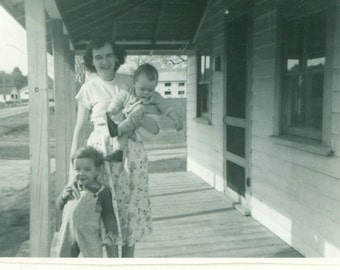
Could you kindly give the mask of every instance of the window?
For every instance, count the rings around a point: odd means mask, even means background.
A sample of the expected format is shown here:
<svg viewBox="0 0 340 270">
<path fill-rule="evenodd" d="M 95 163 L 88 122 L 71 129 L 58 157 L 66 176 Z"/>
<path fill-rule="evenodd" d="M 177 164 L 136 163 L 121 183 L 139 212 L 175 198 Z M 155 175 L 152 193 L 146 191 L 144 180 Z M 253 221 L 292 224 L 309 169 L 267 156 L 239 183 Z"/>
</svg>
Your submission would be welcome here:
<svg viewBox="0 0 340 270">
<path fill-rule="evenodd" d="M 167 95 L 171 95 L 171 91 L 165 91 L 164 94 Z"/>
<path fill-rule="evenodd" d="M 170 87 L 171 85 L 171 83 L 170 82 L 166 82 L 164 85 L 166 86 L 164 87 Z"/>
<path fill-rule="evenodd" d="M 179 92 L 178 90 L 178 95 L 184 95 L 185 91 L 181 90 Z"/>
<path fill-rule="evenodd" d="M 210 76 L 211 68 L 210 57 L 207 52 L 202 52 L 198 54 L 197 70 L 198 72 L 197 93 L 197 117 L 210 118 L 209 113 L 210 107 L 209 102 L 210 104 Z"/>
<path fill-rule="evenodd" d="M 185 86 L 185 83 L 184 82 L 180 82 L 179 81 L 178 86 Z"/>
<path fill-rule="evenodd" d="M 281 133 L 296 136 L 317 140 L 321 140 L 322 130 L 322 121 L 324 82 L 325 50 L 326 36 L 326 16 L 324 11 L 319 13 L 301 18 L 288 21 L 284 23 L 283 39 L 284 43 L 283 56 L 281 95 L 282 99 L 281 106 Z"/>
</svg>

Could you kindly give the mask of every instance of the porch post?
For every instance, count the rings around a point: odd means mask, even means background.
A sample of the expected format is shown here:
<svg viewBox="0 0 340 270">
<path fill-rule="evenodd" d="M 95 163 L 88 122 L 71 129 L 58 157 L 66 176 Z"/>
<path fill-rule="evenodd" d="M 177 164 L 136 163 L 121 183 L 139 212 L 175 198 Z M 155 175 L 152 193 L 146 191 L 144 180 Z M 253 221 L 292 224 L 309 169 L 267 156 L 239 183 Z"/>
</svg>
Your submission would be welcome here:
<svg viewBox="0 0 340 270">
<path fill-rule="evenodd" d="M 76 104 L 75 99 L 76 91 L 75 68 L 75 51 L 70 49 L 69 42 L 66 51 L 65 60 L 66 58 L 66 78 L 68 86 L 67 94 L 67 98 L 68 102 L 67 104 L 68 108 L 67 109 L 69 114 L 68 117 L 68 126 L 67 133 L 68 131 L 67 142 L 67 146 L 68 154 L 70 154 L 71 145 L 72 141 L 73 133 L 74 128 L 76 119 Z M 70 163 L 67 164 L 70 165 Z"/>
<path fill-rule="evenodd" d="M 52 23 L 53 49 L 54 67 L 54 78 L 55 100 L 55 128 L 56 164 L 55 195 L 58 196 L 66 183 L 68 175 L 68 169 L 69 155 L 67 151 L 67 125 L 68 117 L 66 109 L 67 91 L 67 84 L 65 78 L 65 54 L 64 43 L 63 26 L 61 20 L 54 20 Z M 56 230 L 59 230 L 61 219 L 61 213 L 57 210 L 56 217 Z"/>
<path fill-rule="evenodd" d="M 76 84 L 75 81 L 75 61 L 74 56 L 75 58 L 74 51 L 70 51 L 70 45 L 69 40 L 67 36 L 65 36 L 64 43 L 65 71 L 64 69 L 65 79 L 65 86 L 66 86 L 64 90 L 66 99 L 65 99 L 66 123 L 66 151 L 68 156 L 67 171 L 69 171 L 70 161 L 70 153 L 74 127 L 76 118 L 75 105 Z"/>
<path fill-rule="evenodd" d="M 29 108 L 30 155 L 30 165 L 31 169 L 30 178 L 30 234 L 31 256 L 36 257 L 45 257 L 49 256 L 51 233 L 50 210 L 49 188 L 50 176 L 50 166 L 48 126 L 49 113 L 48 92 L 47 66 L 46 31 L 44 1 L 42 0 L 25 0 L 25 11 L 27 38 L 28 64 Z"/>
</svg>

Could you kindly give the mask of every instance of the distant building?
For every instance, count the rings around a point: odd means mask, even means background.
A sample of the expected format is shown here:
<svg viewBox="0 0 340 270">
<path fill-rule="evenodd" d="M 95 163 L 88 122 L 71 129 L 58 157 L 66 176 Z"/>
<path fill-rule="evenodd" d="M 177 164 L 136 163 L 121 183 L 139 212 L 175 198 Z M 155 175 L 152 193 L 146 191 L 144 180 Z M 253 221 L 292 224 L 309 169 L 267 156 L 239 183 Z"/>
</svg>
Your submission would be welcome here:
<svg viewBox="0 0 340 270">
<path fill-rule="evenodd" d="M 178 69 L 176 70 L 171 69 L 167 70 L 159 70 L 159 78 L 158 85 L 156 89 L 164 98 L 186 98 L 186 69 Z"/>
<path fill-rule="evenodd" d="M 20 99 L 19 91 L 14 87 L 10 86 L 0 86 L 0 101 L 1 103 L 14 102 L 19 101 Z"/>
<path fill-rule="evenodd" d="M 20 96 L 20 100 L 24 101 L 28 101 L 29 99 L 29 90 L 28 86 L 26 86 L 24 87 L 19 90 Z"/>
<path fill-rule="evenodd" d="M 19 91 L 20 100 L 23 101 L 28 101 L 29 99 L 29 90 L 28 86 L 24 86 L 26 87 L 21 88 Z M 54 100 L 54 90 L 50 88 L 49 88 L 48 92 L 49 98 L 49 100 Z"/>
</svg>

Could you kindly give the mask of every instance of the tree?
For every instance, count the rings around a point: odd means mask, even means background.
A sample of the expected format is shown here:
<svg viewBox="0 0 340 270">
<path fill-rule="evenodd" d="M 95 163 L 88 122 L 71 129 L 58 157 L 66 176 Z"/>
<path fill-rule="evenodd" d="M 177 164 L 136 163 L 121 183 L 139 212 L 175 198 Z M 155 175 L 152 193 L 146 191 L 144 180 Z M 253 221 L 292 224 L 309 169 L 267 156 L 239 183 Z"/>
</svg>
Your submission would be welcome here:
<svg viewBox="0 0 340 270">
<path fill-rule="evenodd" d="M 137 68 L 139 66 L 145 63 L 149 63 L 155 66 L 158 70 L 163 69 L 169 69 L 186 68 L 187 64 L 187 57 L 184 55 L 180 56 L 176 55 L 151 55 L 153 56 L 147 55 L 129 55 L 126 60 L 126 64 L 124 65 L 120 68 L 120 72 L 123 73 L 132 74 Z"/>
<path fill-rule="evenodd" d="M 27 77 L 23 75 L 20 69 L 21 68 L 15 67 L 11 73 L 12 86 L 19 90 L 20 89 L 26 85 L 27 85 Z"/>
</svg>

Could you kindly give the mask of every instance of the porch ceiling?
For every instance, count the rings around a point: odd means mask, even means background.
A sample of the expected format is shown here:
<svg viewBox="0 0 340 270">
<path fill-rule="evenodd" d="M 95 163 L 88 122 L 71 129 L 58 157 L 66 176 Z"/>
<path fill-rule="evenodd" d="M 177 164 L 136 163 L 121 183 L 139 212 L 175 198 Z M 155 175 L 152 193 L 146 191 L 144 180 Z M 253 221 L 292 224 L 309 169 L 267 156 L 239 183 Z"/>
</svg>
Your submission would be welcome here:
<svg viewBox="0 0 340 270">
<path fill-rule="evenodd" d="M 147 52 L 168 51 L 176 52 L 187 48 L 191 43 L 198 28 L 208 2 L 208 0 L 71 0 L 55 0 L 56 6 L 65 26 L 70 39 L 75 50 L 80 51 L 84 50 L 86 44 L 93 36 L 104 35 L 110 35 L 118 44 L 122 44 L 129 51 Z M 22 25 L 25 26 L 24 0 L 0 0 L 0 4 Z M 47 24 L 52 20 L 47 13 Z M 50 44 L 49 33 L 47 37 Z"/>
</svg>

